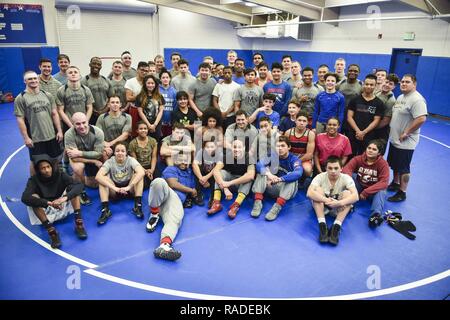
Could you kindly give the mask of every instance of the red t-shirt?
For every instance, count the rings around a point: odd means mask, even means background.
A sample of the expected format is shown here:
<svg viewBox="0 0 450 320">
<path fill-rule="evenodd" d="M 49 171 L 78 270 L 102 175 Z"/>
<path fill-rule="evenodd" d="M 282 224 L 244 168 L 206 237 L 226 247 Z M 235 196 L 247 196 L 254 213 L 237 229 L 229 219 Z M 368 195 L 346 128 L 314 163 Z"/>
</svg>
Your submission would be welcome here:
<svg viewBox="0 0 450 320">
<path fill-rule="evenodd" d="M 322 133 L 317 135 L 315 140 L 316 146 L 316 150 L 318 151 L 320 163 L 322 165 L 324 165 L 329 156 L 335 156 L 341 158 L 345 156 L 348 156 L 352 154 L 351 145 L 349 140 L 345 135 L 339 134 L 333 138 L 328 136 L 327 133 Z"/>
</svg>

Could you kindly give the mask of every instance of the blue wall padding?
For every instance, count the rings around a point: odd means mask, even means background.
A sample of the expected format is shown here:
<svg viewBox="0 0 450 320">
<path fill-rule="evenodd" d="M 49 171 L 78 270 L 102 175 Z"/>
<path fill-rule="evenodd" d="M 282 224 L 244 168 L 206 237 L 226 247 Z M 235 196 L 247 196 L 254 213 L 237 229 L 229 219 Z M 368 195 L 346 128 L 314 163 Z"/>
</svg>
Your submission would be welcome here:
<svg viewBox="0 0 450 320">
<path fill-rule="evenodd" d="M 59 47 L 42 47 L 41 50 L 41 57 L 50 59 L 52 62 L 52 66 L 53 70 L 52 73 L 55 74 L 60 71 L 57 63 L 57 57 L 59 54 Z"/>
<path fill-rule="evenodd" d="M 53 74 L 59 71 L 57 64 L 58 47 L 23 48 L 9 47 L 0 49 L 0 91 L 11 92 L 15 96 L 25 88 L 22 77 L 24 71 L 30 69 L 38 71 L 39 59 L 43 57 L 49 58 L 53 63 Z M 421 56 L 417 67 L 418 91 L 427 99 L 428 112 L 450 117 L 449 103 L 450 99 L 450 92 L 448 88 L 450 81 L 450 58 L 440 57 Z M 381 54 L 371 54 L 311 52 L 260 50 L 269 66 L 276 61 L 281 61 L 283 54 L 290 54 L 294 60 L 300 61 L 302 67 L 309 66 L 316 70 L 320 64 L 328 64 L 333 70 L 335 60 L 340 57 L 346 59 L 348 65 L 352 63 L 360 64 L 361 69 L 360 78 L 362 79 L 375 68 L 389 69 L 391 55 Z M 229 49 L 197 49 L 175 48 L 164 48 L 167 68 L 171 68 L 170 54 L 176 51 L 189 61 L 191 72 L 196 73 L 198 65 L 202 62 L 204 56 L 212 56 L 215 61 L 226 64 L 226 56 Z M 255 50 L 235 50 L 240 58 L 244 59 L 246 66 L 252 66 L 252 56 Z"/>
<path fill-rule="evenodd" d="M 7 92 L 12 92 L 14 96 L 15 96 L 24 89 L 23 75 L 25 68 L 23 61 L 22 50 L 21 48 L 0 48 L 0 61 L 2 61 L 0 71 L 1 69 L 0 80 L 0 91 Z"/>
<path fill-rule="evenodd" d="M 446 116 L 450 116 L 450 92 L 449 88 L 450 78 L 450 58 L 436 57 L 420 57 L 417 69 L 418 90 L 427 99 L 428 112 Z"/>
<path fill-rule="evenodd" d="M 6 48 L 0 48 L 0 91 L 7 92 L 12 92 L 14 97 L 24 89 L 23 74 L 26 70 L 33 70 L 39 73 L 39 60 L 44 57 L 52 60 L 53 70 L 53 74 L 59 71 L 57 64 L 57 56 L 59 53 L 59 47 L 36 47 L 30 48 L 8 47 Z"/>
<path fill-rule="evenodd" d="M 35 47 L 31 48 L 22 48 L 22 52 L 24 68 L 26 70 L 32 70 L 38 73 L 39 74 L 40 73 L 39 68 L 39 64 L 41 57 L 41 50 L 39 47 L 33 48 Z"/>
<path fill-rule="evenodd" d="M 448 89 L 450 81 L 450 58 L 440 57 L 420 56 L 416 73 L 418 81 L 418 91 L 427 99 L 428 112 L 445 116 L 450 117 L 450 110 L 449 106 L 450 96 L 450 90 Z M 265 50 L 257 50 L 262 53 L 266 62 L 270 65 L 276 61 L 280 62 L 283 55 L 288 54 L 301 63 L 302 67 L 310 66 L 316 70 L 320 64 L 326 64 L 334 71 L 334 63 L 337 58 L 342 57 L 346 60 L 347 65 L 354 63 L 359 64 L 361 69 L 360 76 L 361 80 L 374 69 L 379 68 L 389 70 L 391 58 L 391 55 L 383 54 L 370 54 L 327 52 L 307 52 L 287 51 Z M 175 51 L 181 53 L 182 56 L 190 62 L 190 69 L 196 71 L 198 64 L 202 62 L 203 57 L 209 55 L 213 57 L 215 61 L 222 63 L 226 63 L 226 55 L 229 50 L 213 49 L 199 49 L 165 48 L 164 55 L 166 58 L 166 66 L 171 69 L 170 54 Z M 243 58 L 247 66 L 252 66 L 252 56 L 255 50 L 235 50 L 239 57 Z"/>
</svg>

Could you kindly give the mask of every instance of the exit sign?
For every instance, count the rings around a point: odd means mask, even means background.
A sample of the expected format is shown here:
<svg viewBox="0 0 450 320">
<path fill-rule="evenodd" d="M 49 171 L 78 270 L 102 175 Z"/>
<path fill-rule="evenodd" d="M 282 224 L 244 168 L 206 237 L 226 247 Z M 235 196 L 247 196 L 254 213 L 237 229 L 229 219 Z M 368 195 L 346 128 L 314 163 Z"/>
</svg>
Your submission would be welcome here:
<svg viewBox="0 0 450 320">
<path fill-rule="evenodd" d="M 407 41 L 411 41 L 415 39 L 415 33 L 413 32 L 405 32 L 403 38 L 403 40 Z"/>
</svg>

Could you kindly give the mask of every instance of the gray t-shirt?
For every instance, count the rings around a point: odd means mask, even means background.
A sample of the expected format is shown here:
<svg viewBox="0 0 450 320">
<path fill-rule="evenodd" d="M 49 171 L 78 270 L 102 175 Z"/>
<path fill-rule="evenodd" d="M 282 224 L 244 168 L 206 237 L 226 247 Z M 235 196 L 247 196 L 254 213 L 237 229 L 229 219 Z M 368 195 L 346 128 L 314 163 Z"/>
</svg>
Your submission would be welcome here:
<svg viewBox="0 0 450 320">
<path fill-rule="evenodd" d="M 235 140 L 237 139 L 242 141 L 245 142 L 246 150 L 250 150 L 250 148 L 252 145 L 254 140 L 258 135 L 258 131 L 254 126 L 250 124 L 243 130 L 237 127 L 236 123 L 232 123 L 234 124 L 229 125 L 225 132 L 225 141 L 229 143 L 231 143 Z"/>
<path fill-rule="evenodd" d="M 309 87 L 304 86 L 300 89 L 296 88 L 293 89 L 293 93 L 292 96 L 296 98 L 300 101 L 300 98 L 304 95 L 308 96 L 308 100 L 302 103 L 302 108 L 300 109 L 307 111 L 309 115 L 313 116 L 312 115 L 314 111 L 315 100 L 317 95 L 321 92 L 324 91 L 322 87 L 318 85 L 313 84 Z"/>
<path fill-rule="evenodd" d="M 217 83 L 213 78 L 209 78 L 205 81 L 201 81 L 203 80 L 198 79 L 189 86 L 188 93 L 193 94 L 193 99 L 197 107 L 203 112 L 208 108 L 212 106 L 212 95 L 214 88 Z"/>
<path fill-rule="evenodd" d="M 67 74 L 62 74 L 61 72 L 57 72 L 59 73 L 53 75 L 54 78 L 62 84 L 60 85 L 64 85 L 67 84 L 68 81 Z"/>
<path fill-rule="evenodd" d="M 390 91 L 387 95 L 383 94 L 381 91 L 377 93 L 376 96 L 377 97 L 384 103 L 385 107 L 384 113 L 384 117 L 392 117 L 392 109 L 396 101 L 394 94 L 391 92 Z"/>
<path fill-rule="evenodd" d="M 81 112 L 86 114 L 87 110 L 87 105 L 93 104 L 94 100 L 91 90 L 85 86 L 81 86 L 76 90 L 68 86 L 64 85 L 59 88 L 56 95 L 56 104 L 59 106 L 64 106 L 64 112 L 70 119 L 75 112 Z"/>
<path fill-rule="evenodd" d="M 93 107 L 95 111 L 100 111 L 105 108 L 108 98 L 114 94 L 113 88 L 111 82 L 106 78 L 102 76 L 95 78 L 91 76 L 86 76 L 82 78 L 81 83 L 86 86 L 90 89 L 94 98 L 94 102 Z"/>
<path fill-rule="evenodd" d="M 104 139 L 108 142 L 112 141 L 121 135 L 122 133 L 131 131 L 132 119 L 130 115 L 122 112 L 119 116 L 113 117 L 108 111 L 108 113 L 101 114 L 97 120 L 96 125 L 99 128 L 104 132 Z"/>
<path fill-rule="evenodd" d="M 114 78 L 110 80 L 115 96 L 116 95 L 118 95 L 120 98 L 122 108 L 123 107 L 126 105 L 126 99 L 125 86 L 126 82 L 125 78 L 120 79 L 122 80 L 116 81 Z"/>
<path fill-rule="evenodd" d="M 362 90 L 362 83 L 359 79 L 354 83 L 349 83 L 347 79 L 344 79 L 339 85 L 336 89 L 342 93 L 344 95 L 345 99 L 345 106 L 347 107 L 350 101 L 354 98 L 360 95 Z"/>
<path fill-rule="evenodd" d="M 44 81 L 40 76 L 39 79 L 40 89 L 50 93 L 52 94 L 53 98 L 56 98 L 56 95 L 57 91 L 62 84 L 57 80 L 53 77 L 49 77 L 51 78 L 47 81 Z"/>
<path fill-rule="evenodd" d="M 392 118 L 390 124 L 391 129 L 389 139 L 396 148 L 410 150 L 414 150 L 419 141 L 420 128 L 413 132 L 402 142 L 400 142 L 399 138 L 406 128 L 410 126 L 414 119 L 427 114 L 427 106 L 424 97 L 419 92 L 415 91 L 405 95 L 403 94 L 399 96 L 392 110 Z"/>
<path fill-rule="evenodd" d="M 292 72 L 290 72 L 286 73 L 282 72 L 282 79 L 283 81 L 287 81 L 292 78 Z"/>
<path fill-rule="evenodd" d="M 14 112 L 15 116 L 24 118 L 27 125 L 27 131 L 30 138 L 35 142 L 42 142 L 52 140 L 56 137 L 54 126 L 51 113 L 56 107 L 54 99 L 50 93 L 41 90 L 36 94 L 27 92 L 25 91 L 17 96 L 14 102 Z"/>
<path fill-rule="evenodd" d="M 259 108 L 262 103 L 263 99 L 262 99 L 264 92 L 262 88 L 256 85 L 249 87 L 244 84 L 238 89 L 234 93 L 233 101 L 241 101 L 240 109 L 246 112 L 249 117 L 257 108 Z"/>
<path fill-rule="evenodd" d="M 95 126 L 89 126 L 88 128 L 89 130 L 87 134 L 83 136 L 79 135 L 76 131 L 74 127 L 67 130 L 64 136 L 65 149 L 71 148 L 83 151 L 82 157 L 88 159 L 98 159 L 102 157 L 102 153 L 104 148 L 104 134 L 102 130 Z"/>
<path fill-rule="evenodd" d="M 341 173 L 334 186 L 331 186 L 328 176 L 328 172 L 322 172 L 315 177 L 311 182 L 311 186 L 319 187 L 323 189 L 325 196 L 329 197 L 333 197 L 337 198 L 339 194 L 346 190 L 350 190 L 352 188 L 356 188 L 355 184 L 351 176 Z"/>
<path fill-rule="evenodd" d="M 113 156 L 105 162 L 102 167 L 109 175 L 112 181 L 117 185 L 126 186 L 131 179 L 136 168 L 140 165 L 138 161 L 133 157 L 127 156 L 123 164 L 119 164 L 117 161 L 115 156 Z"/>
<path fill-rule="evenodd" d="M 172 78 L 171 85 L 178 91 L 176 92 L 182 91 L 189 92 L 189 89 L 191 85 L 192 85 L 196 82 L 196 78 L 189 74 L 184 78 L 180 74 Z"/>
</svg>

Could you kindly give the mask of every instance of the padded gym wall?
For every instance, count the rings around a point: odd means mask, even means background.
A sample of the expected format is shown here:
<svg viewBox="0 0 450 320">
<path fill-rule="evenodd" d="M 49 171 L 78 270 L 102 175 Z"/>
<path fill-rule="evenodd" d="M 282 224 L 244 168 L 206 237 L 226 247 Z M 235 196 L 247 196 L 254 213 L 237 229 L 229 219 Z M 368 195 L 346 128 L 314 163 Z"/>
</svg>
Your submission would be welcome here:
<svg viewBox="0 0 450 320">
<path fill-rule="evenodd" d="M 23 73 L 27 70 L 35 70 L 39 75 L 39 60 L 44 57 L 52 60 L 53 70 L 53 74 L 59 71 L 57 64 L 57 56 L 59 53 L 59 47 L 28 47 L 23 48 L 15 47 L 4 47 L 0 49 L 0 91 L 7 92 L 12 92 L 14 96 L 24 90 Z"/>
</svg>

